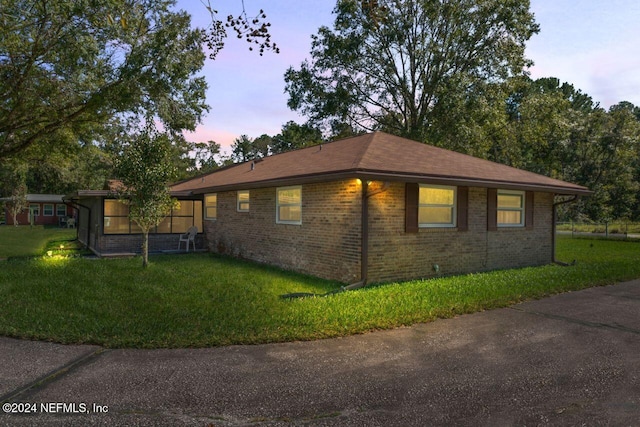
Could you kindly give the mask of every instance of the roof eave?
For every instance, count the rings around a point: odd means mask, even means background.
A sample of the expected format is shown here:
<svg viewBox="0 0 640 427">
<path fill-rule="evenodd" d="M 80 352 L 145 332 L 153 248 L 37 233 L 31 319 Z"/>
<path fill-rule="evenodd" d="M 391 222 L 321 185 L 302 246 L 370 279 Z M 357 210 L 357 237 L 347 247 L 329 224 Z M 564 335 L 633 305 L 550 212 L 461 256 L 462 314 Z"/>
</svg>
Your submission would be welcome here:
<svg viewBox="0 0 640 427">
<path fill-rule="evenodd" d="M 348 170 L 328 173 L 313 174 L 285 177 L 280 178 L 204 187 L 191 190 L 195 194 L 271 187 L 295 185 L 352 179 L 427 183 L 443 185 L 468 186 L 487 188 L 498 188 L 516 190 L 548 192 L 560 195 L 591 195 L 592 191 L 584 187 L 572 187 L 533 183 L 505 181 L 443 176 L 408 174 L 361 170 Z"/>
<path fill-rule="evenodd" d="M 90 197 L 114 197 L 116 194 L 108 190 L 81 190 L 64 196 L 64 199 L 76 199 Z M 173 197 L 188 197 L 194 194 L 192 190 L 180 190 L 178 191 L 171 191 L 170 194 Z"/>
</svg>

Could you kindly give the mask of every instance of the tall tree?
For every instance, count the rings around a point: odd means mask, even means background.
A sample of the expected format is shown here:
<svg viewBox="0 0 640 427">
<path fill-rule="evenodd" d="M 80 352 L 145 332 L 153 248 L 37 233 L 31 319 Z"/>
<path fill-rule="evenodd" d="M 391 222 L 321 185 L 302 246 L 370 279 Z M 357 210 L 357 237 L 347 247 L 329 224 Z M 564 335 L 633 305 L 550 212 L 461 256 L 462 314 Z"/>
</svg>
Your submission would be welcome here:
<svg viewBox="0 0 640 427">
<path fill-rule="evenodd" d="M 279 134 L 273 137 L 271 149 L 272 153 L 279 153 L 318 144 L 323 142 L 322 133 L 319 129 L 308 124 L 303 124 L 301 125 L 293 121 L 289 121 L 283 125 Z"/>
<path fill-rule="evenodd" d="M 202 143 L 193 143 L 192 150 L 194 154 L 195 167 L 193 171 L 192 170 L 193 175 L 211 172 L 220 167 L 217 159 L 220 155 L 221 145 L 213 141 L 210 141 Z"/>
<path fill-rule="evenodd" d="M 151 229 L 156 226 L 169 214 L 174 202 L 168 186 L 176 177 L 176 168 L 171 160 L 172 154 L 172 146 L 170 136 L 165 133 L 160 133 L 151 126 L 147 126 L 145 130 L 132 138 L 130 143 L 116 162 L 117 177 L 122 181 L 122 185 L 118 190 L 118 197 L 129 206 L 129 217 L 140 227 L 143 237 L 142 247 L 143 261 L 143 267 L 148 267 L 148 236 Z"/>
<path fill-rule="evenodd" d="M 525 43 L 538 29 L 527 0 L 383 0 L 371 1 L 339 0 L 334 10 L 336 16 L 333 28 L 321 27 L 313 37 L 310 61 L 303 62 L 298 70 L 290 68 L 285 75 L 289 107 L 304 114 L 314 123 L 326 122 L 332 119 L 347 123 L 359 129 L 384 129 L 393 133 L 421 140 L 429 138 L 434 124 L 446 117 L 455 117 L 450 108 L 462 106 L 467 97 L 482 93 L 485 86 L 522 73 L 530 63 L 524 56 Z M 440 109 L 452 97 L 459 100 Z"/>
<path fill-rule="evenodd" d="M 173 11 L 174 0 L 0 0 L 0 100 L 0 158 L 18 154 L 34 144 L 52 144 L 64 142 L 77 142 L 76 134 L 84 127 L 92 125 L 94 129 L 104 127 L 116 117 L 141 124 L 150 113 L 171 133 L 184 129 L 193 130 L 202 113 L 208 107 L 204 104 L 206 84 L 203 78 L 195 75 L 203 67 L 202 31 L 191 29 L 189 14 Z"/>
<path fill-rule="evenodd" d="M 18 214 L 27 208 L 27 187 L 26 183 L 27 167 L 26 163 L 14 160 L 15 161 L 0 162 L 0 194 L 5 194 L 9 200 L 5 202 L 7 208 L 13 220 L 14 227 L 19 225 Z"/>
<path fill-rule="evenodd" d="M 232 150 L 231 155 L 231 160 L 236 163 L 238 163 L 265 157 L 270 154 L 271 147 L 273 143 L 273 140 L 271 136 L 264 134 L 257 138 L 252 138 L 244 134 L 235 139 L 231 147 Z"/>
</svg>

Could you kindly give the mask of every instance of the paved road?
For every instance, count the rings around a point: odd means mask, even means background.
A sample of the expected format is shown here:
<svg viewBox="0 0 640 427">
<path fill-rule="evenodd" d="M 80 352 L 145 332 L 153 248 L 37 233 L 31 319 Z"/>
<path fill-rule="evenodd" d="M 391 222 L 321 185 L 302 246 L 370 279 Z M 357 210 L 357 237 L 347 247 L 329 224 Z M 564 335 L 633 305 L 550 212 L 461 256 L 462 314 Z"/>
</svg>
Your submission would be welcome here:
<svg viewBox="0 0 640 427">
<path fill-rule="evenodd" d="M 0 414 L 0 425 L 35 426 L 135 425 L 140 426 L 314 426 L 537 425 L 640 425 L 640 280 L 612 286 L 589 289 L 501 309 L 388 331 L 324 341 L 187 350 L 106 350 L 91 346 L 69 346 L 0 338 L 0 401 L 35 404 L 36 414 Z"/>
</svg>

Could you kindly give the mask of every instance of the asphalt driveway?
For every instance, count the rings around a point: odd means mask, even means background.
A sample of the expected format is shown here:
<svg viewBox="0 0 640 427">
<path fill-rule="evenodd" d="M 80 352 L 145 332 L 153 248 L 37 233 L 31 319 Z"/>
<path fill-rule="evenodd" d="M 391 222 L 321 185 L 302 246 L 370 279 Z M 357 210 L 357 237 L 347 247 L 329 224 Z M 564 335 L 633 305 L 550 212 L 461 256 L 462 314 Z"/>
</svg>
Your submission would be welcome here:
<svg viewBox="0 0 640 427">
<path fill-rule="evenodd" d="M 323 341 L 204 349 L 162 350 L 106 350 L 93 346 L 69 346 L 0 338 L 0 425 L 34 425 L 245 426 L 280 426 L 299 425 L 320 426 L 533 425 L 638 425 L 640 421 L 640 280 L 610 286 L 589 289 L 491 311 L 394 330 Z"/>
</svg>

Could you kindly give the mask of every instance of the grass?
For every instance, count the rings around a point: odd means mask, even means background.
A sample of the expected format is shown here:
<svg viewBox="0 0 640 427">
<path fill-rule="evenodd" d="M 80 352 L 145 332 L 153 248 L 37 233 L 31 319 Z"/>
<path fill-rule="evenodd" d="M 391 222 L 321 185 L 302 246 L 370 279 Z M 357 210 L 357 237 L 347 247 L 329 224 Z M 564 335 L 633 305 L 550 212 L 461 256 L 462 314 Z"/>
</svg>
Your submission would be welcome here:
<svg viewBox="0 0 640 427">
<path fill-rule="evenodd" d="M 0 270 L 0 335 L 69 343 L 88 343 L 111 347 L 159 348 L 197 347 L 320 339 L 390 328 L 510 305 L 521 301 L 640 277 L 640 243 L 633 242 L 558 238 L 558 255 L 561 260 L 577 260 L 576 266 L 562 267 L 554 265 L 375 286 L 325 297 L 284 300 L 279 295 L 294 292 L 324 293 L 339 286 L 335 283 L 251 263 L 205 254 L 152 256 L 150 267 L 143 271 L 139 259 L 96 260 L 56 256 L 4 261 Z"/>
<path fill-rule="evenodd" d="M 61 244 L 68 248 L 78 244 L 73 242 L 76 237 L 76 230 L 53 227 L 37 226 L 20 226 L 16 227 L 12 226 L 2 225 L 0 228 L 0 259 L 17 257 L 34 256 L 43 255 L 46 250 L 52 250 L 54 247 L 58 249 Z"/>
</svg>

